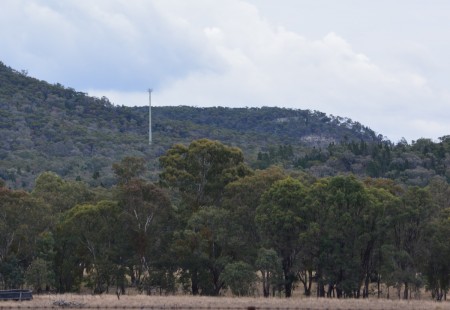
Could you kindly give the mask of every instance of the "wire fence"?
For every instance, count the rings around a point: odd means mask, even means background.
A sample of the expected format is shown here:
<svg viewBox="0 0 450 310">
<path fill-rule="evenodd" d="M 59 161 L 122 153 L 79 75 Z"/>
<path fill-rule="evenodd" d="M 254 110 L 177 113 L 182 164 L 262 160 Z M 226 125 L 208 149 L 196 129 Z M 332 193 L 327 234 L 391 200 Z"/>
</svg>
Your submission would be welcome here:
<svg viewBox="0 0 450 310">
<path fill-rule="evenodd" d="M 329 309 L 350 310 L 361 309 L 370 310 L 393 309 L 406 309 L 423 310 L 450 309 L 450 301 L 444 301 L 440 302 L 434 301 L 404 301 L 364 300 L 360 301 L 348 300 L 309 300 L 307 299 L 289 300 L 290 304 L 284 304 L 275 300 L 267 300 L 269 303 L 260 303 L 266 300 L 257 300 L 223 299 L 207 300 L 200 298 L 197 300 L 175 300 L 169 299 L 165 300 L 160 298 L 155 300 L 150 299 L 138 301 L 136 299 L 112 300 L 110 298 L 105 300 L 97 299 L 92 300 L 88 299 L 79 300 L 73 299 L 49 299 L 37 298 L 31 301 L 19 301 L 15 302 L 7 301 L 0 301 L 0 310 L 7 309 L 76 309 L 80 310 L 97 309 L 121 309 L 125 310 L 129 309 L 176 310 L 283 310 L 325 310 Z"/>
<path fill-rule="evenodd" d="M 337 308 L 309 307 L 261 307 L 245 306 L 245 307 L 227 306 L 222 307 L 210 306 L 205 307 L 203 306 L 136 306 L 137 305 L 129 306 L 102 306 L 98 305 L 94 306 L 72 306 L 68 307 L 62 306 L 25 306 L 21 305 L 13 306 L 0 306 L 0 310 L 13 309 L 77 309 L 81 310 L 96 309 L 121 309 L 126 310 L 130 309 L 153 310 L 329 310 Z M 354 310 L 358 308 L 339 308 L 339 310 Z M 364 310 L 380 310 L 377 308 L 364 308 Z"/>
<path fill-rule="evenodd" d="M 98 306 L 71 307 L 47 306 L 0 306 L 0 310 L 13 309 L 55 309 L 77 309 L 81 310 L 96 309 L 100 310 L 101 309 L 107 310 L 108 309 L 121 309 L 125 310 L 130 309 L 139 309 L 144 310 L 148 309 L 155 310 L 329 310 L 336 308 L 322 308 L 298 307 L 294 308 L 290 307 L 204 307 L 168 306 L 167 307 L 161 306 Z M 355 310 L 355 308 L 339 308 L 339 310 Z M 364 310 L 379 310 L 377 309 L 364 308 Z"/>
</svg>

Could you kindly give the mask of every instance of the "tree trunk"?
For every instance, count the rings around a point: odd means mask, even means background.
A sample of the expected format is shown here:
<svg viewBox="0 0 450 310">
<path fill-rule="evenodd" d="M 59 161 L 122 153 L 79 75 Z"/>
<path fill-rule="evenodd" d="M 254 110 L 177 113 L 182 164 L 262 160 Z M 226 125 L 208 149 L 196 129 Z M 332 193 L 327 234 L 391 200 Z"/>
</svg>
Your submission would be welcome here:
<svg viewBox="0 0 450 310">
<path fill-rule="evenodd" d="M 199 285 L 198 274 L 196 270 L 193 270 L 191 274 L 191 281 L 192 295 L 197 296 L 195 295 L 199 295 Z"/>
<path fill-rule="evenodd" d="M 363 294 L 363 298 L 368 298 L 369 292 L 369 275 L 366 275 L 365 280 L 365 282 Z"/>
<path fill-rule="evenodd" d="M 328 286 L 327 295 L 328 298 L 334 297 L 334 285 L 330 283 Z"/>
<path fill-rule="evenodd" d="M 263 289 L 263 294 L 265 298 L 268 298 L 270 295 L 270 288 L 269 277 L 268 279 L 269 272 L 262 271 Z"/>
<path fill-rule="evenodd" d="M 285 297 L 287 298 L 291 298 L 293 280 L 295 275 L 293 275 L 291 271 L 292 263 L 291 258 L 289 257 L 284 259 L 283 258 L 282 266 L 283 264 L 283 269 L 285 284 L 284 282 L 285 292 Z"/>
<path fill-rule="evenodd" d="M 315 277 L 317 281 L 317 297 L 325 297 L 325 289 L 322 277 L 321 276 L 321 271 L 319 266 L 319 270 L 317 270 Z"/>
<path fill-rule="evenodd" d="M 325 289 L 324 284 L 322 280 L 318 280 L 318 285 L 317 296 L 320 297 L 325 297 Z"/>
<path fill-rule="evenodd" d="M 379 273 L 377 276 L 377 297 L 379 300 L 381 292 L 380 291 L 380 286 L 381 278 Z"/>
<path fill-rule="evenodd" d="M 404 291 L 403 298 L 404 300 L 408 300 L 409 295 L 408 297 L 409 287 L 408 282 L 405 282 L 404 285 Z"/>
<path fill-rule="evenodd" d="M 312 277 L 312 270 L 304 270 L 304 274 L 303 272 L 299 272 L 297 275 L 298 278 L 303 285 L 304 289 L 304 294 L 305 296 L 309 296 L 311 295 Z"/>
<path fill-rule="evenodd" d="M 285 296 L 286 298 L 290 298 L 292 293 L 292 283 L 289 278 L 289 276 L 286 276 L 285 279 Z"/>
<path fill-rule="evenodd" d="M 221 280 L 220 282 L 220 271 L 216 268 L 212 267 L 210 270 L 211 274 L 212 274 L 213 282 L 214 287 L 213 296 L 218 296 L 224 284 Z"/>
<path fill-rule="evenodd" d="M 340 288 L 336 287 L 336 295 L 338 299 L 341 298 L 342 298 L 342 294 L 343 292 Z"/>
<path fill-rule="evenodd" d="M 305 295 L 308 296 L 312 295 L 311 294 L 311 290 L 313 279 L 312 270 L 308 270 L 308 287 L 306 291 L 305 290 Z"/>
</svg>

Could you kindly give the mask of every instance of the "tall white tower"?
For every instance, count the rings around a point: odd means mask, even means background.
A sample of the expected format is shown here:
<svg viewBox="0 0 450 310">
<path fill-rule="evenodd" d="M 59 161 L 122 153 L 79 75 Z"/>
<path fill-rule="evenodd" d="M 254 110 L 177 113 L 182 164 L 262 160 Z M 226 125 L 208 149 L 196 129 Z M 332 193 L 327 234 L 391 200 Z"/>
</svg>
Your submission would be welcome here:
<svg viewBox="0 0 450 310">
<path fill-rule="evenodd" d="M 152 143 L 152 123 L 151 104 L 151 97 L 152 89 L 150 88 L 148 89 L 149 97 L 149 145 L 153 144 Z"/>
</svg>

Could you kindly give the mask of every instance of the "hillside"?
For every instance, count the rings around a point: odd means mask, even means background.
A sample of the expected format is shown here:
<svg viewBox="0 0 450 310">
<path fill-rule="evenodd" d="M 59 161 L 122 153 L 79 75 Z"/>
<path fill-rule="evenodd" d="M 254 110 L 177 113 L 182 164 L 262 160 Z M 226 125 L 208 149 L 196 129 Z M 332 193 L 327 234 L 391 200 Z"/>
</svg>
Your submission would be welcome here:
<svg viewBox="0 0 450 310">
<path fill-rule="evenodd" d="M 422 138 L 409 144 L 405 141 L 393 144 L 357 122 L 319 112 L 273 108 L 231 108 L 156 107 L 153 111 L 153 145 L 148 144 L 148 107 L 116 107 L 106 98 L 94 98 L 61 85 L 50 85 L 0 64 L 0 289 L 32 287 L 35 292 L 89 292 L 99 294 L 118 289 L 124 294 L 129 290 L 150 294 L 232 295 L 243 296 L 256 294 L 267 297 L 273 292 L 291 298 L 295 286 L 298 295 L 346 299 L 374 296 L 391 292 L 399 299 L 417 298 L 422 287 L 426 287 L 433 299 L 442 299 L 449 286 L 450 181 L 450 136 L 441 137 L 439 142 Z"/>
<path fill-rule="evenodd" d="M 156 107 L 152 108 L 153 120 L 153 145 L 148 146 L 148 108 L 117 106 L 111 104 L 107 98 L 95 98 L 59 84 L 53 85 L 28 76 L 26 72 L 19 72 L 0 63 L 0 133 L 2 137 L 0 144 L 0 178 L 6 180 L 9 186 L 16 188 L 31 188 L 37 175 L 44 171 L 53 171 L 65 178 L 82 180 L 93 186 L 111 186 L 114 182 L 110 165 L 126 156 L 136 156 L 146 158 L 152 172 L 148 177 L 154 179 L 159 168 L 157 158 L 175 143 L 188 143 L 194 139 L 205 138 L 219 140 L 226 144 L 238 146 L 243 150 L 247 161 L 253 165 L 261 164 L 261 156 L 281 147 L 289 148 L 288 157 L 293 167 L 293 159 L 307 153 L 305 149 L 325 147 L 348 141 L 381 142 L 381 136 L 377 136 L 372 130 L 347 118 L 331 116 L 317 111 L 264 107 L 260 108 L 197 108 L 184 106 L 170 107 Z"/>
</svg>

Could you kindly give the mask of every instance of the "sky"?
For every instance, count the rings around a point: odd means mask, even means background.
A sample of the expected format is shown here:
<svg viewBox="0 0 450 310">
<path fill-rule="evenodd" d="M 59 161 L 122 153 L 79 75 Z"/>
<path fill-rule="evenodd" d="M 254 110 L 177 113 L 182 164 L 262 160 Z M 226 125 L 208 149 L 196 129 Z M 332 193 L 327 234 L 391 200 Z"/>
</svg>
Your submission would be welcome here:
<svg viewBox="0 0 450 310">
<path fill-rule="evenodd" d="M 0 61 L 17 70 L 27 70 L 29 76 L 70 87 L 97 97 L 107 96 L 115 105 L 140 106 L 148 104 L 147 88 L 152 88 L 152 106 L 197 106 L 254 107 L 271 106 L 315 110 L 336 116 L 348 117 L 365 125 L 394 142 L 404 138 L 409 142 L 422 138 L 437 139 L 450 133 L 450 92 L 449 88 L 450 66 L 450 1 L 444 0 L 165 0 L 1 0 L 0 5 Z"/>
</svg>

